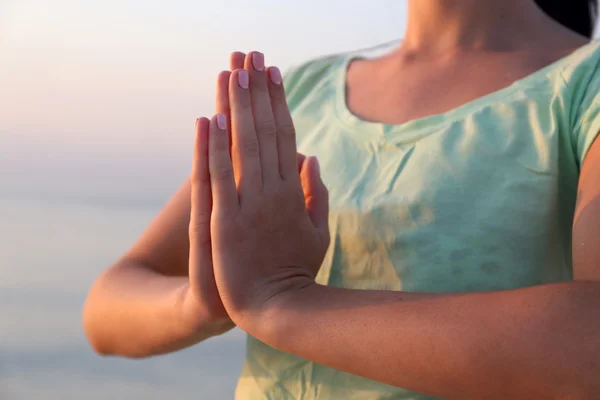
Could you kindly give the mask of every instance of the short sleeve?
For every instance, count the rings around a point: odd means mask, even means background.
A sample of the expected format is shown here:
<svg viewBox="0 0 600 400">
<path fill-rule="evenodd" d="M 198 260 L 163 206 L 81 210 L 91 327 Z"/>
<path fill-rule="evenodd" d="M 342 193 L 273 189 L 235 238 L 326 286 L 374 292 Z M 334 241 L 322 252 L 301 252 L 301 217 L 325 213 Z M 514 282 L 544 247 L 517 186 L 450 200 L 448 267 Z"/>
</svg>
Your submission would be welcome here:
<svg viewBox="0 0 600 400">
<path fill-rule="evenodd" d="M 591 76 L 585 85 L 585 88 L 581 88 L 584 94 L 579 105 L 578 109 L 577 117 L 573 131 L 573 145 L 579 165 L 581 166 L 590 148 L 600 131 L 600 71 L 596 67 Z"/>
<path fill-rule="evenodd" d="M 301 75 L 298 71 L 299 67 L 295 66 L 287 69 L 283 73 L 283 78 L 282 78 L 285 90 L 286 95 L 286 99 L 290 108 L 292 106 L 293 100 L 296 96 L 296 91 Z"/>
<path fill-rule="evenodd" d="M 311 98 L 311 96 L 323 83 L 329 79 L 332 65 L 336 58 L 332 55 L 318 59 L 309 61 L 294 67 L 287 69 L 283 74 L 283 82 L 286 94 L 286 99 L 291 112 L 303 102 Z"/>
</svg>

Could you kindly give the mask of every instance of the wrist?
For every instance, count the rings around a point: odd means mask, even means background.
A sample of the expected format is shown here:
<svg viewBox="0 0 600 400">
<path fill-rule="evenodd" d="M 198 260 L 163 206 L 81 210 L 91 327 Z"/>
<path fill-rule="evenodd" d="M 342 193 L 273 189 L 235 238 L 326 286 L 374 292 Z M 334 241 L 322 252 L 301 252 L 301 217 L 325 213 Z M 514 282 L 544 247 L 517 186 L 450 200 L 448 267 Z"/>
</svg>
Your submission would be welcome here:
<svg viewBox="0 0 600 400">
<path fill-rule="evenodd" d="M 206 301 L 202 301 L 192 289 L 187 282 L 185 285 L 180 288 L 177 297 L 177 302 L 178 312 L 181 317 L 182 325 L 190 335 L 205 338 L 222 334 L 232 329 L 235 325 L 230 318 L 218 298 L 219 304 L 210 304 Z"/>
<path fill-rule="evenodd" d="M 271 297 L 252 313 L 252 309 L 244 313 L 243 317 L 238 319 L 234 318 L 235 324 L 251 335 L 273 347 L 282 350 L 281 343 L 287 339 L 296 329 L 299 313 L 303 312 L 306 308 L 314 299 L 323 286 L 316 283 L 311 278 L 299 279 L 294 282 L 290 281 L 286 290 L 279 291 Z"/>
</svg>

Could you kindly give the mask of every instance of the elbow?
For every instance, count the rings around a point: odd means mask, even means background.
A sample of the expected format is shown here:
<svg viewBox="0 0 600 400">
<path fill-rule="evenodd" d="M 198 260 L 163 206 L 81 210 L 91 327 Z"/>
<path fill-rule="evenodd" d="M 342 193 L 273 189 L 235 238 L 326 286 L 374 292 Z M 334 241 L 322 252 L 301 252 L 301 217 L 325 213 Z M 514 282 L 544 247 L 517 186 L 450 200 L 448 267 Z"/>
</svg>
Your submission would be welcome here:
<svg viewBox="0 0 600 400">
<path fill-rule="evenodd" d="M 83 332 L 91 348 L 97 355 L 105 357 L 112 356 L 127 356 L 119 352 L 117 340 L 121 335 L 113 331 L 114 326 L 110 317 L 112 308 L 110 298 L 107 294 L 107 287 L 110 287 L 110 282 L 113 269 L 111 268 L 104 271 L 96 280 L 90 289 L 82 310 L 82 324 Z"/>
<path fill-rule="evenodd" d="M 93 351 L 100 356 L 111 356 L 116 354 L 111 349 L 106 338 L 102 331 L 100 318 L 97 314 L 92 297 L 92 293 L 90 293 L 84 305 L 82 315 L 83 331 Z"/>
<path fill-rule="evenodd" d="M 98 314 L 89 298 L 83 308 L 83 331 L 92 350 L 98 355 L 104 357 L 122 357 L 132 359 L 143 359 L 152 356 L 153 354 L 139 352 L 140 348 L 132 348 L 132 346 L 120 346 L 117 340 L 118 335 L 113 334 L 106 330 L 106 324 L 102 322 L 102 317 Z"/>
<path fill-rule="evenodd" d="M 107 269 L 98 277 L 90 288 L 82 310 L 82 324 L 83 332 L 92 350 L 97 354 L 101 356 L 111 356 L 116 354 L 110 346 L 110 336 L 108 331 L 109 325 L 106 316 L 106 305 L 105 292 L 106 282 L 111 269 Z"/>
<path fill-rule="evenodd" d="M 104 357 L 113 356 L 129 356 L 119 351 L 117 339 L 122 336 L 115 332 L 111 329 L 114 325 L 111 320 L 110 303 L 106 297 L 104 288 L 107 271 L 103 275 L 98 278 L 91 288 L 82 310 L 82 324 L 83 332 L 92 350 L 97 354 Z"/>
<path fill-rule="evenodd" d="M 115 354 L 109 350 L 109 347 L 104 344 L 103 341 L 96 337 L 87 333 L 86 334 L 87 338 L 91 348 L 96 354 L 103 357 L 114 356 Z"/>
<path fill-rule="evenodd" d="M 101 337 L 93 332 L 90 331 L 84 327 L 85 335 L 91 348 L 97 355 L 105 357 L 108 356 L 112 356 L 116 354 L 111 351 L 109 347 Z"/>
<path fill-rule="evenodd" d="M 154 348 L 133 334 L 131 329 L 127 328 L 126 320 L 121 317 L 115 315 L 115 309 L 119 309 L 119 304 L 113 300 L 109 290 L 112 270 L 108 270 L 98 278 L 90 290 L 82 310 L 82 324 L 83 332 L 92 350 L 100 356 L 105 357 L 111 356 L 132 359 L 142 359 L 151 357 L 155 355 Z"/>
</svg>

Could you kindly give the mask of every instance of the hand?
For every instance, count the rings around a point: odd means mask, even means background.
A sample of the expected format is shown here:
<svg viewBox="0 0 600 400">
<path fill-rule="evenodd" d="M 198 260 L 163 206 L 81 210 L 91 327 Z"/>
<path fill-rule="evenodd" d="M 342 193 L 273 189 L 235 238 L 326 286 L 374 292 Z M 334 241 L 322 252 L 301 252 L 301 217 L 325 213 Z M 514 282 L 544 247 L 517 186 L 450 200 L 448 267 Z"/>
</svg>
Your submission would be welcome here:
<svg viewBox="0 0 600 400">
<path fill-rule="evenodd" d="M 192 209 L 189 228 L 190 246 L 189 268 L 190 282 L 190 290 L 186 300 L 188 305 L 187 309 L 192 316 L 196 316 L 202 313 L 207 313 L 210 321 L 216 322 L 218 326 L 222 327 L 221 331 L 226 331 L 234 326 L 220 298 L 214 276 L 211 250 L 210 221 L 212 206 L 212 200 L 208 167 L 208 136 L 210 123 L 206 118 L 196 120 L 196 145 L 195 154 L 203 159 L 201 164 L 195 163 L 195 167 L 192 177 Z M 226 116 L 227 122 L 231 121 L 230 114 L 229 89 L 230 71 L 223 71 L 218 75 L 216 93 L 216 112 Z M 246 60 L 246 54 L 239 52 L 233 52 L 230 57 L 230 70 L 242 69 Z M 310 190 L 316 185 L 309 175 L 303 174 L 306 178 L 302 182 L 306 202 L 309 209 L 315 202 L 309 200 Z M 306 157 L 298 152 L 296 156 L 298 173 L 302 170 Z"/>
<path fill-rule="evenodd" d="M 189 263 L 190 288 L 185 299 L 187 313 L 194 319 L 201 315 L 205 315 L 209 321 L 223 328 L 223 332 L 235 327 L 223 305 L 216 286 L 213 268 L 211 249 L 210 226 L 210 219 L 212 207 L 212 198 L 210 190 L 210 178 L 207 164 L 192 172 L 192 197 L 191 202 L 192 206 L 190 218 L 189 231 L 190 246 Z M 229 116 L 229 76 L 233 70 L 243 68 L 246 55 L 240 52 L 233 52 L 230 56 L 229 64 L 230 70 L 221 72 L 217 77 L 216 88 L 215 108 L 217 113 Z M 195 154 L 200 153 L 207 159 L 208 155 L 208 136 L 209 120 L 199 118 L 196 122 L 196 137 L 202 140 L 196 140 Z M 205 184 L 199 185 L 194 185 L 193 180 L 201 180 Z"/>
<path fill-rule="evenodd" d="M 216 281 L 221 299 L 230 317 L 238 325 L 265 309 L 270 300 L 283 293 L 300 289 L 312 284 L 329 244 L 327 191 L 320 178 L 318 164 L 314 157 L 308 158 L 298 173 L 294 127 L 286 102 L 279 69 L 273 68 L 265 71 L 261 53 L 254 53 L 245 60 L 245 70 L 236 70 L 230 75 L 229 95 L 231 116 L 229 125 L 224 114 L 217 115 L 210 121 L 209 146 L 208 154 L 213 203 L 211 226 L 212 251 Z M 201 173 L 206 168 L 203 135 L 198 135 L 194 162 L 193 193 L 204 191 L 207 184 Z M 230 158 L 227 125 L 231 126 L 232 149 Z M 197 207 L 200 203 L 195 199 L 191 207 Z"/>
</svg>

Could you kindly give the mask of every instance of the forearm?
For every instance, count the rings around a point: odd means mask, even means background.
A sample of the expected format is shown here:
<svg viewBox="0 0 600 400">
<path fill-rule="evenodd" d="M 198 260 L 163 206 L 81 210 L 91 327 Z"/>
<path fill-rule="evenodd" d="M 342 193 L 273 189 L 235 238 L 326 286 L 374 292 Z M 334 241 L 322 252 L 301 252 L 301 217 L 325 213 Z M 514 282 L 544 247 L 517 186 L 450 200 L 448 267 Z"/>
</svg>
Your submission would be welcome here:
<svg viewBox="0 0 600 400">
<path fill-rule="evenodd" d="M 117 355 L 136 358 L 163 354 L 183 349 L 210 337 L 220 334 L 232 328 L 233 324 L 227 320 L 215 323 L 205 311 L 195 304 L 191 304 L 187 277 L 167 277 L 131 263 L 108 269 L 94 284 L 87 299 L 84 312 L 84 328 L 89 341 L 97 352 L 104 355 Z M 190 319 L 191 312 L 196 314 Z"/>
<path fill-rule="evenodd" d="M 260 320 L 250 318 L 242 328 L 266 343 L 279 349 L 331 367 L 378 381 L 447 399 L 507 399 L 600 398 L 600 295 L 598 283 L 573 282 L 566 284 L 547 285 L 509 291 L 446 295 L 436 295 L 350 290 L 313 285 L 294 293 L 280 295 Z"/>
</svg>

